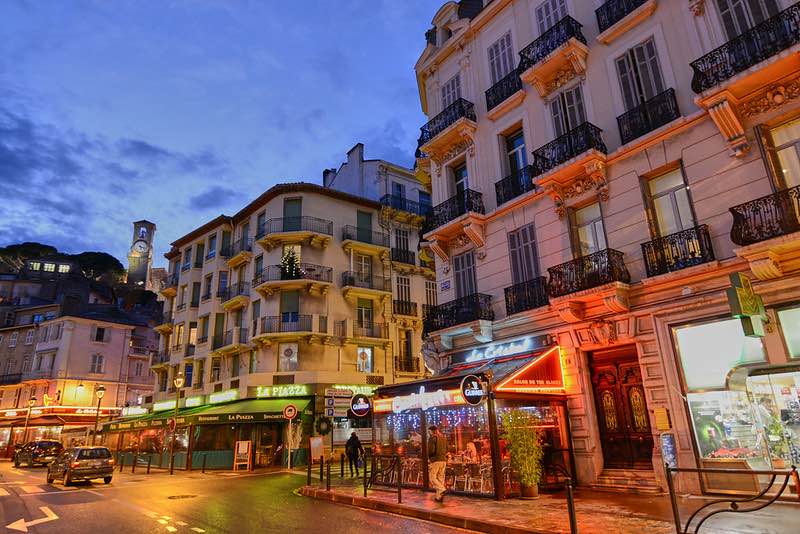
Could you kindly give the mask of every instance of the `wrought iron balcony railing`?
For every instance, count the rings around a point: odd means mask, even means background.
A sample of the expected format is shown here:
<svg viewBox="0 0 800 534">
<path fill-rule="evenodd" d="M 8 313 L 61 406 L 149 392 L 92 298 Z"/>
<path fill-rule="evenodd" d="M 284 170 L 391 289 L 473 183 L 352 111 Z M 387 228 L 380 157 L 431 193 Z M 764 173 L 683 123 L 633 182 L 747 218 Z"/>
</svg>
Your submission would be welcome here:
<svg viewBox="0 0 800 534">
<path fill-rule="evenodd" d="M 423 230 L 427 232 L 444 225 L 462 215 L 468 212 L 484 214 L 485 210 L 481 193 L 467 188 L 463 193 L 457 194 L 449 199 L 435 206 L 426 220 Z"/>
<path fill-rule="evenodd" d="M 419 358 L 404 356 L 395 356 L 395 370 L 399 372 L 410 373 L 420 373 L 420 363 Z"/>
<path fill-rule="evenodd" d="M 245 252 L 252 252 L 253 238 L 245 237 L 238 240 L 233 244 L 232 249 L 232 255 L 235 256 L 240 253 Z"/>
<path fill-rule="evenodd" d="M 737 36 L 721 46 L 691 63 L 693 74 L 691 85 L 694 92 L 699 93 L 716 86 L 743 71 L 800 42 L 800 3 L 796 3 L 790 7 Z"/>
<path fill-rule="evenodd" d="M 382 291 L 391 291 L 391 278 L 377 275 L 370 275 L 352 271 L 347 271 L 342 273 L 342 286 L 351 286 Z"/>
<path fill-rule="evenodd" d="M 190 308 L 198 308 L 200 303 L 200 300 L 198 299 L 196 300 L 191 300 L 189 304 Z"/>
<path fill-rule="evenodd" d="M 415 265 L 416 254 L 412 251 L 404 249 L 396 248 L 391 248 L 391 257 L 392 261 L 403 263 L 411 265 Z"/>
<path fill-rule="evenodd" d="M 675 271 L 714 260 L 714 255 L 712 244 L 707 225 L 701 225 L 681 231 L 641 244 L 647 275 L 649 277 Z"/>
<path fill-rule="evenodd" d="M 730 234 L 732 242 L 744 246 L 800 231 L 800 186 L 796 186 L 729 208 L 734 220 Z"/>
<path fill-rule="evenodd" d="M 265 224 L 257 229 L 256 239 L 260 239 L 266 235 L 272 233 L 296 232 L 305 231 L 320 234 L 333 235 L 333 221 L 307 216 L 294 216 L 269 219 Z"/>
<path fill-rule="evenodd" d="M 509 175 L 495 183 L 496 200 L 498 206 L 515 198 L 525 193 L 536 189 L 536 185 L 534 181 L 534 169 L 530 164 Z"/>
<path fill-rule="evenodd" d="M 393 302 L 393 310 L 396 315 L 413 316 L 417 316 L 417 303 L 415 302 L 395 299 Z"/>
<path fill-rule="evenodd" d="M 418 202 L 411 200 L 399 195 L 385 194 L 380 201 L 382 205 L 398 210 L 422 216 L 426 216 L 431 211 L 431 205 Z"/>
<path fill-rule="evenodd" d="M 8 374 L 0 375 L 0 385 L 10 385 L 20 383 L 22 380 L 22 373 L 14 373 L 12 374 Z"/>
<path fill-rule="evenodd" d="M 520 59 L 520 63 L 518 67 L 518 72 L 522 72 L 535 65 L 566 42 L 571 38 L 574 38 L 586 45 L 586 40 L 581 31 L 582 25 L 570 16 L 566 16 L 546 31 L 539 37 L 519 52 Z"/>
<path fill-rule="evenodd" d="M 179 273 L 175 272 L 166 277 L 163 281 L 161 285 L 162 289 L 169 287 L 177 287 L 179 283 Z"/>
<path fill-rule="evenodd" d="M 460 119 L 462 118 L 477 121 L 473 103 L 461 98 L 459 98 L 448 106 L 421 128 L 421 134 L 419 140 L 420 146 L 426 143 Z"/>
<path fill-rule="evenodd" d="M 209 336 L 205 335 L 197 338 L 197 344 L 200 345 L 207 343 L 209 338 L 207 337 Z"/>
<path fill-rule="evenodd" d="M 369 228 L 362 228 L 350 225 L 344 225 L 342 233 L 342 240 L 351 240 L 383 247 L 389 247 L 389 235 L 383 232 L 375 231 Z"/>
<path fill-rule="evenodd" d="M 280 316 L 267 316 L 261 318 L 260 331 L 261 334 L 271 334 L 301 332 L 312 332 L 312 315 L 288 313 Z"/>
<path fill-rule="evenodd" d="M 477 320 L 494 320 L 494 313 L 491 306 L 491 295 L 476 293 L 451 301 L 424 309 L 424 329 L 426 333 L 436 331 Z"/>
<path fill-rule="evenodd" d="M 226 338 L 224 333 L 215 333 L 212 339 L 212 350 L 215 350 L 223 346 Z"/>
<path fill-rule="evenodd" d="M 299 263 L 297 272 L 293 272 L 288 266 L 282 265 L 271 265 L 264 268 L 260 273 L 256 273 L 253 279 L 253 287 L 265 282 L 291 280 L 308 280 L 324 282 L 333 282 L 332 273 L 333 269 L 330 267 L 307 263 Z"/>
<path fill-rule="evenodd" d="M 224 291 L 224 295 L 222 298 L 223 302 L 230 300 L 238 296 L 249 296 L 250 292 L 250 284 L 245 281 L 241 281 L 227 287 Z"/>
<path fill-rule="evenodd" d="M 625 144 L 680 117 L 680 113 L 674 89 L 670 88 L 642 103 L 638 106 L 617 117 L 622 144 Z"/>
<path fill-rule="evenodd" d="M 170 351 L 165 349 L 154 353 L 151 358 L 151 366 L 162 364 L 169 362 L 170 358 Z"/>
<path fill-rule="evenodd" d="M 353 326 L 353 331 L 354 337 L 388 339 L 388 329 L 385 323 L 369 322 L 355 322 Z"/>
<path fill-rule="evenodd" d="M 185 310 L 186 308 L 186 302 L 181 302 L 183 303 L 178 303 L 175 308 L 176 308 L 176 312 L 181 312 Z"/>
<path fill-rule="evenodd" d="M 548 268 L 549 277 L 548 286 L 548 293 L 550 297 L 558 297 L 593 288 L 616 281 L 630 283 L 630 276 L 624 263 L 623 253 L 612 249 L 605 249 L 600 251 Z"/>
<path fill-rule="evenodd" d="M 193 344 L 187 344 L 185 350 L 185 354 L 184 352 L 185 357 L 190 357 L 194 355 L 195 353 L 195 345 Z"/>
<path fill-rule="evenodd" d="M 220 246 L 220 257 L 226 259 L 231 257 L 233 248 L 231 244 L 229 242 L 228 244 L 224 244 Z"/>
<path fill-rule="evenodd" d="M 512 68 L 512 71 L 489 88 L 485 93 L 487 111 L 489 111 L 497 106 L 514 94 L 522 89 L 522 83 L 519 77 L 518 71 Z"/>
<path fill-rule="evenodd" d="M 519 312 L 544 306 L 546 306 L 549 302 L 547 294 L 547 283 L 545 277 L 542 276 L 505 288 L 505 299 L 507 315 L 512 315 Z"/>
<path fill-rule="evenodd" d="M 547 144 L 533 151 L 533 172 L 536 177 L 571 159 L 591 149 L 607 154 L 607 149 L 602 137 L 602 130 L 589 122 L 585 122 Z"/>
<path fill-rule="evenodd" d="M 187 271 L 191 269 L 191 263 L 184 263 L 181 267 L 181 272 L 183 272 Z"/>
<path fill-rule="evenodd" d="M 212 297 L 212 292 L 210 288 L 208 288 L 206 292 L 201 295 L 201 301 L 205 302 L 206 301 L 211 299 Z"/>
<path fill-rule="evenodd" d="M 168 312 L 162 312 L 161 316 L 159 320 L 158 324 L 168 324 L 173 322 L 173 317 L 172 313 Z"/>
<path fill-rule="evenodd" d="M 596 17 L 598 22 L 599 33 L 603 32 L 624 18 L 646 2 L 648 0 L 609 0 L 595 10 Z"/>
</svg>

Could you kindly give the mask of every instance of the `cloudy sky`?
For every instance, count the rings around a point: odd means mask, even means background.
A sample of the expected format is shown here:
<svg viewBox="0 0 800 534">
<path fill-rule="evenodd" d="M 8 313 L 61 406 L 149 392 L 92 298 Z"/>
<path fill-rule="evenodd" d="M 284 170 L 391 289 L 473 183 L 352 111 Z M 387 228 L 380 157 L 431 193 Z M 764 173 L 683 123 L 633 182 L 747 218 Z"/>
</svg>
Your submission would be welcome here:
<svg viewBox="0 0 800 534">
<path fill-rule="evenodd" d="M 338 167 L 351 145 L 364 141 L 367 156 L 411 165 L 419 126 L 423 123 L 412 67 L 424 45 L 424 33 L 442 0 L 292 0 L 205 0 L 93 1 L 1 0 L 0 9 L 0 246 L 28 240 L 53 244 L 63 251 L 106 250 L 125 263 L 133 221 L 144 218 L 158 224 L 156 265 L 162 264 L 169 242 L 220 213 L 230 214 L 275 183 L 298 180 L 320 182 L 323 167 Z"/>
</svg>

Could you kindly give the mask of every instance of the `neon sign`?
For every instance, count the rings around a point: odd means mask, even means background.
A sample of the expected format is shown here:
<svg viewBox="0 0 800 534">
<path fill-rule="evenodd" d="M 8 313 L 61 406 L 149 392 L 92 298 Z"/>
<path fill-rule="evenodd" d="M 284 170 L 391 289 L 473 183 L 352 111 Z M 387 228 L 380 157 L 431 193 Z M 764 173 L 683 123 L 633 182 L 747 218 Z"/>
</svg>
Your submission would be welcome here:
<svg viewBox="0 0 800 534">
<path fill-rule="evenodd" d="M 288 385 L 282 385 L 260 386 L 256 386 L 256 398 L 273 397 L 285 397 L 306 396 L 311 394 L 309 386 L 305 384 L 292 384 Z"/>
<path fill-rule="evenodd" d="M 479 347 L 469 350 L 456 353 L 450 356 L 451 363 L 457 363 L 464 362 L 468 363 L 473 362 L 500 357 L 509 356 L 535 351 L 551 345 L 551 338 L 547 335 L 539 335 L 537 336 L 530 336 L 512 341 L 508 342 L 490 344 L 483 347 Z"/>
<path fill-rule="evenodd" d="M 234 389 L 229 389 L 221 392 L 213 393 L 208 396 L 208 402 L 212 404 L 224 402 L 231 401 L 238 399 L 238 390 Z"/>
<path fill-rule="evenodd" d="M 564 393 L 565 388 L 559 347 L 554 347 L 517 371 L 498 385 L 494 390 L 499 391 L 527 393 L 540 393 L 553 394 Z"/>
<path fill-rule="evenodd" d="M 153 412 L 163 411 L 171 409 L 174 409 L 176 404 L 174 400 L 168 400 L 166 401 L 161 401 L 153 404 Z"/>
<path fill-rule="evenodd" d="M 203 401 L 203 397 L 201 396 L 194 396 L 192 397 L 188 397 L 185 401 L 185 407 L 196 407 L 202 405 Z"/>
<path fill-rule="evenodd" d="M 377 399 L 373 400 L 373 408 L 376 413 L 389 412 L 400 413 L 407 410 L 416 409 L 426 410 L 433 407 L 449 405 L 461 405 L 466 403 L 463 395 L 460 389 L 428 391 L 426 391 L 424 386 L 420 386 L 419 392 L 393 398 Z"/>
</svg>

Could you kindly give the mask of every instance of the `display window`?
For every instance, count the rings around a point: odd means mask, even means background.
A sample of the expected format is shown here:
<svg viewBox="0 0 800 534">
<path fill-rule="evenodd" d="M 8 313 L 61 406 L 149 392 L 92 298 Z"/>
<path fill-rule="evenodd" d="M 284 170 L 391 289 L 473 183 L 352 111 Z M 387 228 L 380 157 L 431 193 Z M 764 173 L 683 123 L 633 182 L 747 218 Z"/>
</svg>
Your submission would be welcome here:
<svg viewBox="0 0 800 534">
<path fill-rule="evenodd" d="M 377 415 L 373 424 L 374 435 L 373 440 L 374 452 L 379 455 L 398 455 L 403 463 L 403 473 L 404 485 L 415 487 L 422 487 L 424 478 L 423 457 L 423 433 L 420 410 L 416 410 L 397 414 L 393 413 Z M 383 481 L 389 483 L 388 479 Z"/>
<path fill-rule="evenodd" d="M 789 356 L 792 358 L 800 358 L 800 306 L 792 308 L 780 310 L 777 313 L 783 336 Z"/>
</svg>

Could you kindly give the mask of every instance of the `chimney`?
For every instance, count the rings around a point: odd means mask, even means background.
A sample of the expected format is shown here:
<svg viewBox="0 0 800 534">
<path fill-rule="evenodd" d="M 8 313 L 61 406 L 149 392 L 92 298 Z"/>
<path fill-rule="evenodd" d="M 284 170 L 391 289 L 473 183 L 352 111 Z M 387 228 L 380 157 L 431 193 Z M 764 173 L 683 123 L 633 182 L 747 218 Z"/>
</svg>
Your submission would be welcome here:
<svg viewBox="0 0 800 534">
<path fill-rule="evenodd" d="M 336 169 L 324 169 L 322 175 L 323 173 L 323 187 L 330 187 L 331 183 L 332 183 L 336 176 Z"/>
</svg>

